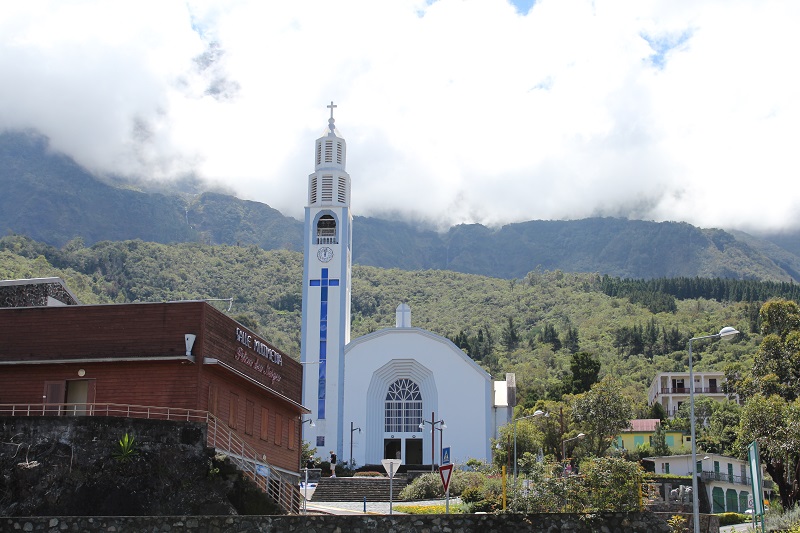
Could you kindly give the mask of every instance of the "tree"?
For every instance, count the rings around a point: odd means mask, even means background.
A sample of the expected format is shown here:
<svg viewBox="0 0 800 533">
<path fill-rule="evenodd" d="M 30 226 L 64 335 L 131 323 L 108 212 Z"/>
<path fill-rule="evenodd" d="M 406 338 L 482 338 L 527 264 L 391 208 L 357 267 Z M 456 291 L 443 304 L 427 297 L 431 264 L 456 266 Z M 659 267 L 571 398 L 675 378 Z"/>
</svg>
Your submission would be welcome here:
<svg viewBox="0 0 800 533">
<path fill-rule="evenodd" d="M 625 396 L 621 392 L 622 387 L 613 377 L 607 376 L 593 386 L 589 391 L 576 396 L 572 405 L 572 417 L 587 435 L 588 447 L 595 456 L 603 456 L 615 437 L 622 431 L 628 428 L 633 414 L 632 402 Z"/>
<path fill-rule="evenodd" d="M 730 372 L 736 379 L 733 386 L 738 394 L 747 398 L 742 411 L 736 447 L 741 455 L 752 441 L 758 440 L 761 460 L 778 488 L 783 509 L 792 509 L 800 500 L 800 485 L 796 480 L 800 478 L 800 308 L 794 301 L 772 300 L 762 306 L 759 316 L 764 337 L 755 357 L 751 376 Z"/>
<path fill-rule="evenodd" d="M 503 329 L 501 335 L 501 341 L 508 351 L 514 350 L 519 345 L 520 337 L 516 324 L 515 324 L 512 316 L 508 316 L 506 325 Z"/>
<path fill-rule="evenodd" d="M 792 509 L 800 500 L 800 484 L 795 480 L 800 479 L 800 433 L 797 428 L 800 427 L 800 400 L 788 402 L 776 395 L 767 398 L 759 393 L 748 399 L 742 410 L 739 436 L 736 445 L 740 455 L 744 457 L 748 444 L 757 439 L 759 444 L 760 459 L 773 481 L 777 484 L 782 506 L 786 510 Z"/>
<path fill-rule="evenodd" d="M 663 426 L 660 423 L 656 425 L 656 429 L 651 442 L 651 451 L 656 456 L 664 456 L 671 455 L 672 452 L 666 441 L 666 432 Z"/>
<path fill-rule="evenodd" d="M 558 336 L 558 333 L 555 328 L 552 324 L 546 324 L 542 330 L 539 335 L 538 339 L 540 343 L 546 344 L 550 344 L 555 352 L 562 348 L 561 347 L 561 342 Z"/>
<path fill-rule="evenodd" d="M 563 343 L 563 347 L 567 349 L 570 353 L 574 353 L 578 352 L 580 348 L 579 343 L 579 337 L 578 330 L 570 325 L 567 329 L 564 335 Z"/>
<path fill-rule="evenodd" d="M 570 365 L 571 375 L 571 379 L 567 387 L 565 387 L 565 392 L 577 394 L 587 392 L 598 381 L 598 377 L 601 366 L 600 361 L 591 354 L 587 352 L 577 352 L 572 355 Z"/>
<path fill-rule="evenodd" d="M 760 316 L 764 337 L 755 357 L 752 372 L 755 389 L 768 396 L 775 393 L 788 401 L 796 399 L 800 392 L 800 308 L 794 301 L 774 300 L 762 305 Z"/>
</svg>

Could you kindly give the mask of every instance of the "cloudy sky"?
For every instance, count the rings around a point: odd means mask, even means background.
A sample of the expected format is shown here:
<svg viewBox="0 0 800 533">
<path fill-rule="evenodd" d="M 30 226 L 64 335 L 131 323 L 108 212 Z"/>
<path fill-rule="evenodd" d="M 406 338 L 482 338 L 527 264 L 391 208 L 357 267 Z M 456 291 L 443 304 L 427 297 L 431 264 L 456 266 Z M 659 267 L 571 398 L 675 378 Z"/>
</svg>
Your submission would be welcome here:
<svg viewBox="0 0 800 533">
<path fill-rule="evenodd" d="M 32 128 L 49 137 L 52 149 L 64 152 L 92 171 L 166 180 L 192 174 L 246 198 L 263 202 L 301 219 L 316 138 L 325 131 L 331 101 L 336 102 L 336 125 L 348 143 L 348 170 L 353 180 L 353 210 L 356 215 L 398 216 L 443 225 L 465 222 L 493 224 L 524 220 L 619 216 L 650 220 L 679 220 L 702 226 L 756 230 L 800 229 L 800 188 L 797 183 L 800 128 L 800 2 L 760 0 L 524 0 L 455 0 L 131 1 L 7 0 L 0 11 L 0 130 Z"/>
</svg>

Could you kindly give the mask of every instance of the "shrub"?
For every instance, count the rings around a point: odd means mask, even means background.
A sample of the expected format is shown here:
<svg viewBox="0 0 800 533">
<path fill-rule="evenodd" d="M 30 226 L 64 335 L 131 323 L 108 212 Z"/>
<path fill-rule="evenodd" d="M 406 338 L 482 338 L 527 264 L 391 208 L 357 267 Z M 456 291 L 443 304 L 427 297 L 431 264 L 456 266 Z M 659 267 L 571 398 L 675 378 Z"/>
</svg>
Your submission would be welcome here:
<svg viewBox="0 0 800 533">
<path fill-rule="evenodd" d="M 766 520 L 766 531 L 777 531 L 789 533 L 800 533 L 800 505 L 796 506 L 792 509 L 782 512 L 779 506 L 775 505 L 767 511 Z"/>
<path fill-rule="evenodd" d="M 393 508 L 399 512 L 409 514 L 445 514 L 446 505 L 398 505 Z M 453 505 L 449 508 L 453 513 Z"/>
<path fill-rule="evenodd" d="M 353 477 L 384 477 L 384 474 L 380 472 L 374 471 L 363 471 L 361 472 L 356 472 Z"/>
<path fill-rule="evenodd" d="M 639 511 L 642 505 L 640 492 L 643 479 L 644 471 L 639 464 L 620 459 L 600 457 L 590 459 L 581 463 L 581 471 L 585 479 L 586 489 L 589 496 L 588 504 L 592 509 L 611 511 Z"/>
<path fill-rule="evenodd" d="M 465 503 L 474 503 L 483 500 L 483 492 L 480 488 L 476 487 L 467 487 L 461 494 L 461 500 Z"/>
<path fill-rule="evenodd" d="M 402 500 L 423 500 L 427 499 L 440 498 L 444 497 L 444 493 L 440 475 L 437 473 L 428 473 L 415 478 L 413 482 L 402 489 L 398 497 Z"/>
<path fill-rule="evenodd" d="M 477 471 L 469 471 L 453 470 L 450 482 L 450 495 L 455 496 L 462 495 L 464 490 L 468 488 L 478 488 L 482 486 L 487 478 L 486 475 Z"/>
<path fill-rule="evenodd" d="M 728 512 L 716 514 L 719 518 L 719 522 L 720 526 L 724 526 L 743 523 L 749 522 L 750 518 L 746 515 L 741 513 Z"/>
</svg>

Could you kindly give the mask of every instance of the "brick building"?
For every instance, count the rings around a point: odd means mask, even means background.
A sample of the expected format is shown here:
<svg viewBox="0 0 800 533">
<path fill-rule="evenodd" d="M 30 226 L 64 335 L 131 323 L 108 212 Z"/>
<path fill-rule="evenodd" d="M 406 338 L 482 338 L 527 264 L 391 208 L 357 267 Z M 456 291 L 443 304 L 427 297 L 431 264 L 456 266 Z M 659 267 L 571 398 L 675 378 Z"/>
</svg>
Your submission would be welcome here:
<svg viewBox="0 0 800 533">
<path fill-rule="evenodd" d="M 265 340 L 202 300 L 181 302 L 96 305 L 72 305 L 0 308 L 0 404 L 39 405 L 48 414 L 86 414 L 99 404 L 117 404 L 208 411 L 250 445 L 267 464 L 286 474 L 297 477 L 300 465 L 302 416 L 310 411 L 301 405 L 302 366 Z M 0 282 L 21 292 L 21 283 Z"/>
</svg>

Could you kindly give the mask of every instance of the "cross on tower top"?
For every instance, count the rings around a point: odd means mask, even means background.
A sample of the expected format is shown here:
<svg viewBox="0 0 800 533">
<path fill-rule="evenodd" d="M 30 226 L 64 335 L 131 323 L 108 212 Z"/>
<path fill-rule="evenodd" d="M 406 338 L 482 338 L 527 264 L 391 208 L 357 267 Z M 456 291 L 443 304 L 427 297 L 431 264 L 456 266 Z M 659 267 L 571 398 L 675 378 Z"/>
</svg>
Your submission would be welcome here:
<svg viewBox="0 0 800 533">
<path fill-rule="evenodd" d="M 331 101 L 331 104 L 325 107 L 331 109 L 331 115 L 330 119 L 333 120 L 333 112 L 334 108 L 339 107 L 332 102 L 334 101 Z"/>
</svg>

